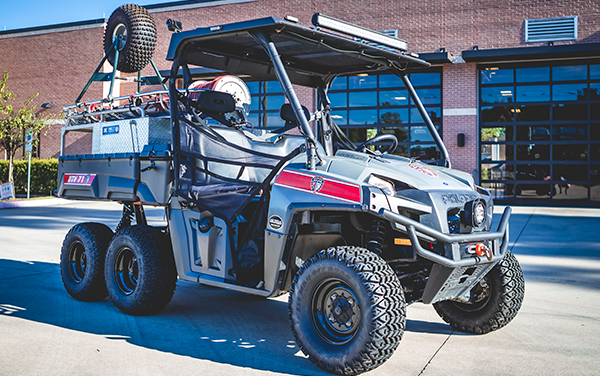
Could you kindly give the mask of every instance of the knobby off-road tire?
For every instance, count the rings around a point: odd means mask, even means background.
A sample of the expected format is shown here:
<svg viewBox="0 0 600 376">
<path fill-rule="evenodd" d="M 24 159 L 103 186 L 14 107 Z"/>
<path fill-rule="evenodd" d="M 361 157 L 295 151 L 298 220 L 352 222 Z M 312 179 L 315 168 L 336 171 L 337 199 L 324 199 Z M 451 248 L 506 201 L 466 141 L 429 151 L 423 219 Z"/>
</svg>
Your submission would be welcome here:
<svg viewBox="0 0 600 376">
<path fill-rule="evenodd" d="M 111 48 L 114 37 L 119 35 L 124 37 L 122 41 L 118 42 L 119 56 L 117 64 L 117 70 L 130 73 L 142 70 L 150 61 L 152 57 L 156 46 L 157 34 L 156 26 L 153 18 L 149 12 L 144 8 L 137 5 L 127 4 L 116 9 L 111 15 L 108 21 L 104 36 L 104 50 L 108 55 L 108 60 L 114 67 L 115 54 L 115 50 Z"/>
<path fill-rule="evenodd" d="M 401 340 L 405 326 L 405 301 L 400 283 L 390 266 L 379 256 L 363 248 L 348 246 L 339 246 L 324 250 L 313 256 L 300 268 L 291 285 L 289 297 L 289 316 L 293 333 L 299 347 L 308 358 L 319 367 L 329 372 L 346 375 L 353 375 L 371 370 L 379 366 L 391 356 Z"/>
<path fill-rule="evenodd" d="M 435 309 L 442 319 L 456 329 L 465 332 L 483 334 L 502 328 L 510 322 L 517 314 L 522 304 L 525 289 L 523 273 L 517 260 L 511 252 L 507 251 L 505 258 L 493 267 L 480 284 L 473 289 L 472 294 L 475 298 L 473 303 L 463 303 L 452 301 L 444 301 L 433 304 Z"/>
<path fill-rule="evenodd" d="M 172 298 L 176 286 L 177 276 L 171 246 L 168 236 L 162 233 L 159 229 L 148 226 L 135 225 L 121 230 L 115 235 L 108 248 L 105 265 L 105 278 L 109 295 L 116 307 L 126 313 L 133 315 L 148 315 L 156 313 L 165 307 Z"/>
<path fill-rule="evenodd" d="M 104 274 L 104 265 L 107 247 L 113 236 L 112 230 L 104 224 L 96 223 L 81 223 L 74 226 L 67 234 L 62 245 L 60 261 L 60 268 L 63 284 L 68 293 L 74 298 L 81 301 L 96 301 L 103 300 L 108 294 L 105 283 Z"/>
</svg>

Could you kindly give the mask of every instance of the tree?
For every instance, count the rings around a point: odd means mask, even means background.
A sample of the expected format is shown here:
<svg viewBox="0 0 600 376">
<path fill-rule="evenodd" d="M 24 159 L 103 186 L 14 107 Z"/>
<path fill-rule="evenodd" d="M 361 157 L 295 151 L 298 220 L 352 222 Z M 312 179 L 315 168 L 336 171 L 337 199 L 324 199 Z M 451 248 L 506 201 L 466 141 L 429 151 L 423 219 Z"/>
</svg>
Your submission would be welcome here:
<svg viewBox="0 0 600 376">
<path fill-rule="evenodd" d="M 36 107 L 31 105 L 32 101 L 40 94 L 36 93 L 27 99 L 21 107 L 12 105 L 17 96 L 8 89 L 7 84 L 9 73 L 5 71 L 2 81 L 0 81 L 0 146 L 4 148 L 9 158 L 9 181 L 12 185 L 14 191 L 13 166 L 14 157 L 18 149 L 24 146 L 26 141 L 25 133 L 28 129 L 37 134 L 45 128 L 47 123 L 46 118 L 39 118 L 34 112 Z M 33 141 L 36 145 L 38 140 Z"/>
<path fill-rule="evenodd" d="M 502 127 L 497 127 L 493 128 L 482 128 L 481 131 L 481 140 L 484 141 L 491 141 L 489 140 L 495 138 L 504 137 L 506 134 L 506 128 Z"/>
</svg>

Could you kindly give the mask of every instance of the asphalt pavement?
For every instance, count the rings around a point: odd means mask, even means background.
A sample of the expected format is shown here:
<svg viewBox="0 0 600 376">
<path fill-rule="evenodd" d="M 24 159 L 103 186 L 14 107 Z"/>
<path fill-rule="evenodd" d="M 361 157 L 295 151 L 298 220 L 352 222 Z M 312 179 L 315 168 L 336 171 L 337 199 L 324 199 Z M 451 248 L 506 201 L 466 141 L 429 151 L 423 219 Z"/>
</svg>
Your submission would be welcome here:
<svg viewBox="0 0 600 376">
<path fill-rule="evenodd" d="M 119 220 L 121 207 L 115 203 L 51 201 L 32 207 L 0 209 L 0 375 L 316 375 L 325 374 L 309 362 L 295 344 L 287 319 L 287 296 L 266 299 L 180 281 L 170 304 L 156 316 L 136 317 L 123 314 L 107 299 L 101 302 L 86 303 L 73 300 L 63 288 L 58 265 L 61 245 L 67 231 L 76 223 L 92 221 L 105 223 L 114 228 Z M 454 331 L 439 318 L 431 306 L 416 303 L 408 307 L 406 331 L 399 347 L 388 361 L 368 375 L 478 375 L 599 375 L 600 364 L 600 209 L 514 207 L 510 223 L 510 248 L 521 264 L 526 278 L 526 292 L 522 310 L 507 327 L 485 335 L 471 335 Z M 164 210 L 146 209 L 151 224 L 165 224 Z M 504 207 L 496 207 L 496 224 Z"/>
</svg>

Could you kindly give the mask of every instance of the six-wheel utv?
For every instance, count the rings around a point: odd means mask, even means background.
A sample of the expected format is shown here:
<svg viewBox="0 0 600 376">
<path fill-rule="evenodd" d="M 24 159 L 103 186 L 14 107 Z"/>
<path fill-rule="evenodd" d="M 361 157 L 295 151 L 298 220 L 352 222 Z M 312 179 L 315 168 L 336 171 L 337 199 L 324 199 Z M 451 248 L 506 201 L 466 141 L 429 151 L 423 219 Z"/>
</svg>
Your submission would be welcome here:
<svg viewBox="0 0 600 376">
<path fill-rule="evenodd" d="M 267 297 L 289 292 L 289 319 L 298 347 L 319 367 L 338 374 L 356 374 L 376 368 L 392 355 L 404 333 L 406 304 L 417 302 L 431 304 L 443 319 L 458 330 L 483 334 L 503 327 L 515 317 L 523 300 L 524 280 L 518 261 L 507 249 L 510 208 L 506 208 L 495 231 L 492 227 L 493 202 L 487 190 L 475 185 L 471 175 L 451 169 L 447 151 L 411 83 L 409 73 L 426 69 L 430 64 L 407 52 L 406 42 L 316 13 L 311 27 L 300 26 L 294 18 L 266 18 L 183 31 L 178 21 L 168 21 L 173 33 L 166 58 L 172 62 L 171 72 L 155 79 L 133 77 L 134 82 L 159 85 L 158 90 L 86 102 L 64 107 L 68 123 L 63 129 L 63 141 L 70 132 L 92 132 L 91 153 L 70 155 L 65 141 L 59 163 L 59 198 L 117 201 L 123 204 L 122 220 L 114 231 L 102 223 L 82 223 L 73 227 L 64 240 L 61 257 L 62 278 L 67 292 L 78 300 L 103 300 L 107 295 L 121 311 L 138 316 L 157 313 L 169 303 L 179 279 Z M 392 74 L 403 84 L 430 131 L 441 154 L 435 165 L 394 155 L 398 142 L 393 134 L 382 134 L 355 146 L 333 119 L 327 92 L 335 77 Z M 112 74 L 95 73 L 93 79 L 116 80 L 117 71 L 137 72 L 150 62 L 156 38 L 154 20 L 144 8 L 127 4 L 113 12 L 105 33 L 105 57 L 115 68 Z M 251 97 L 246 82 L 277 80 L 287 100 L 279 113 L 286 124 L 278 129 L 258 129 L 249 120 Z M 168 224 L 163 228 L 147 226 L 144 206 L 164 207 Z M 295 94 L 299 86 L 314 89 L 316 105 L 309 112 Z M 199 66 L 213 74 L 208 81 L 194 82 Z"/>
</svg>

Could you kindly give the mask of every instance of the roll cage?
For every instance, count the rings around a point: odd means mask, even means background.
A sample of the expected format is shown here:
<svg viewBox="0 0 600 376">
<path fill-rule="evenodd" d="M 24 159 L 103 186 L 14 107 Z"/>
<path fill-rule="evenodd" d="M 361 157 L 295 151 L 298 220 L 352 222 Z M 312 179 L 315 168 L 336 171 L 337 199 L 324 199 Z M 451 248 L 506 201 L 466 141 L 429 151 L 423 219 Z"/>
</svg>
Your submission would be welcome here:
<svg viewBox="0 0 600 376">
<path fill-rule="evenodd" d="M 392 73 L 400 77 L 431 133 L 442 155 L 442 165 L 450 167 L 448 152 L 413 87 L 406 73 L 410 71 L 429 67 L 430 63 L 420 59 L 416 55 L 326 31 L 318 27 L 310 28 L 285 19 L 269 17 L 260 19 L 197 29 L 173 34 L 166 59 L 173 61 L 170 77 L 170 97 L 175 98 L 177 94 L 176 77 L 182 74 L 185 88 L 193 82 L 189 64 L 226 72 L 246 79 L 263 81 L 278 80 L 296 116 L 301 131 L 307 140 L 307 169 L 314 169 L 318 162 L 317 149 L 317 140 L 321 142 L 327 155 L 333 155 L 332 134 L 342 138 L 342 144 L 351 145 L 329 116 L 329 101 L 327 91 L 335 77 L 365 73 L 370 74 Z M 305 86 L 318 89 L 316 137 L 295 93 L 293 85 Z M 177 119 L 177 106 L 171 106 L 171 119 Z"/>
</svg>

